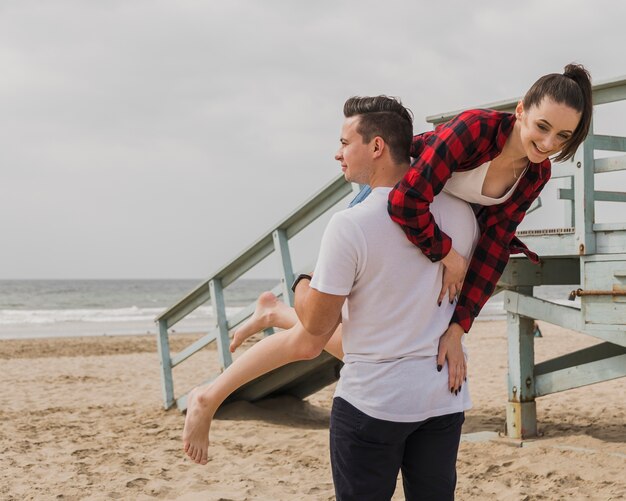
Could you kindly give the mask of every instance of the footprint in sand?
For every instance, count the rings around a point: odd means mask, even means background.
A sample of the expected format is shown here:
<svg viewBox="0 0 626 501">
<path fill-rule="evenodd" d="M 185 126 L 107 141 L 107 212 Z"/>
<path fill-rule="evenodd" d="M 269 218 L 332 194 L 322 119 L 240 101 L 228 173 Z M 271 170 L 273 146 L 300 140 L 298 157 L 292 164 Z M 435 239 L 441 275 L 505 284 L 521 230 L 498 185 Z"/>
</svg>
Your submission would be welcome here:
<svg viewBox="0 0 626 501">
<path fill-rule="evenodd" d="M 140 477 L 127 482 L 126 485 L 127 488 L 132 488 L 137 487 L 141 488 L 145 486 L 149 481 L 149 479 Z"/>
<path fill-rule="evenodd" d="M 98 454 L 99 452 L 98 450 L 94 449 L 79 449 L 72 452 L 71 455 L 81 460 Z"/>
</svg>

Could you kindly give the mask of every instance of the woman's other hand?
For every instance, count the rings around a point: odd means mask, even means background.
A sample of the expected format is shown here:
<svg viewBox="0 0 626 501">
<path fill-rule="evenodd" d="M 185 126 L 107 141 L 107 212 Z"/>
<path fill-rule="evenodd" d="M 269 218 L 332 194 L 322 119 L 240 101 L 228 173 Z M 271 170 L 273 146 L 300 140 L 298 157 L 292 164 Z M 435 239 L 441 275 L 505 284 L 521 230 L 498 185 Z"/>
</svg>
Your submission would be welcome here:
<svg viewBox="0 0 626 501">
<path fill-rule="evenodd" d="M 469 263 L 465 258 L 452 248 L 450 251 L 440 262 L 444 265 L 442 287 L 437 301 L 440 306 L 447 292 L 448 298 L 451 304 L 461 291 L 463 282 Z"/>
<path fill-rule="evenodd" d="M 439 344 L 437 362 L 437 370 L 440 371 L 447 359 L 448 364 L 449 382 L 448 388 L 454 393 L 458 393 L 467 375 L 467 367 L 461 341 L 464 331 L 462 327 L 456 323 L 452 323 L 440 339 Z"/>
</svg>

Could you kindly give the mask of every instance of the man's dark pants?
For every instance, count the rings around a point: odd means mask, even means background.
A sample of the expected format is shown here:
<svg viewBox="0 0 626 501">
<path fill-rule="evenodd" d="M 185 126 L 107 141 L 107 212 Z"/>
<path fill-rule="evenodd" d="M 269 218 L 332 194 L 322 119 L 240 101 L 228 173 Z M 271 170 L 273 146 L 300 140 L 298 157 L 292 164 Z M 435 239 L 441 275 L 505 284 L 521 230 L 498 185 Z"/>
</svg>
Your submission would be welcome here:
<svg viewBox="0 0 626 501">
<path fill-rule="evenodd" d="M 406 501 L 433 500 L 440 501 L 453 500 L 456 481 L 456 460 L 464 416 L 463 412 L 434 417 L 421 422 L 403 423 L 381 420 L 370 417 L 339 397 L 335 397 L 333 404 L 330 426 L 330 446 L 332 471 L 337 501 L 385 501 L 391 498 L 395 489 L 398 473 L 401 468 Z"/>
</svg>

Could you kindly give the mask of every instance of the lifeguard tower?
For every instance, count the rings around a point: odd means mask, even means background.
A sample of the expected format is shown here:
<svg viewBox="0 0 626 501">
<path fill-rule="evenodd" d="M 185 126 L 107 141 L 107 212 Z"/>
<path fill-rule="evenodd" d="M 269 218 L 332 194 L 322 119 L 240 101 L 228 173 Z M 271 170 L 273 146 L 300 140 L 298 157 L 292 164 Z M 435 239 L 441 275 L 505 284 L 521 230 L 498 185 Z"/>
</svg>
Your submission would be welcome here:
<svg viewBox="0 0 626 501">
<path fill-rule="evenodd" d="M 558 197 L 565 205 L 563 226 L 558 228 L 520 231 L 516 234 L 542 258 L 541 265 L 534 265 L 525 258 L 512 257 L 499 283 L 496 293 L 503 292 L 507 321 L 509 375 L 508 379 L 507 434 L 514 439 L 537 435 L 535 400 L 541 396 L 615 378 L 626 376 L 626 205 L 626 182 L 621 183 L 621 191 L 597 191 L 594 187 L 596 176 L 626 169 L 626 155 L 600 157 L 601 152 L 626 152 L 626 137 L 595 134 L 592 127 L 587 138 L 572 160 L 553 166 L 551 183 L 564 184 L 558 190 Z M 172 369 L 211 343 L 217 343 L 217 355 L 222 370 L 232 363 L 229 347 L 229 332 L 252 315 L 254 303 L 230 318 L 226 314 L 223 290 L 273 252 L 279 257 L 281 280 L 272 291 L 290 305 L 293 300 L 289 287 L 294 275 L 288 241 L 321 215 L 346 199 L 353 191 L 353 187 L 339 176 L 278 224 L 157 318 L 158 330 L 157 338 L 160 358 L 164 408 L 186 409 L 186 391 L 175 396 Z M 229 399 L 254 401 L 271 395 L 287 393 L 303 398 L 338 379 L 341 362 L 324 352 L 318 359 L 290 364 L 251 382 L 238 390 Z M 600 344 L 537 364 L 534 360 L 534 320 L 546 321 L 602 340 Z M 208 333 L 177 354 L 171 355 L 169 347 L 169 331 L 179 321 L 210 299 L 216 324 L 208 329 Z M 626 77 L 597 84 L 593 89 L 594 106 L 606 106 L 626 100 Z M 534 297 L 533 288 L 541 285 L 570 285 L 573 298 L 580 297 L 580 308 Z M 595 202 L 615 202 L 620 223 L 595 224 Z M 518 98 L 480 106 L 503 111 L 513 111 Z M 426 118 L 435 125 L 451 118 L 459 112 L 450 112 Z M 218 375 L 208 375 L 197 384 L 208 382 Z"/>
</svg>

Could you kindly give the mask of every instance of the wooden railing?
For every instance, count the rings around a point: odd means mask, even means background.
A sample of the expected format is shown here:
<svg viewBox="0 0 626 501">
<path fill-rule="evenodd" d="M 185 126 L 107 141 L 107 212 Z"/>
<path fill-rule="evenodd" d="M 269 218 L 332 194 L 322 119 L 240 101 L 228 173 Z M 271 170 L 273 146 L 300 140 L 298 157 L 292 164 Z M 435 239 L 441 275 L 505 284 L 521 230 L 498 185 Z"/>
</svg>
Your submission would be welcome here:
<svg viewBox="0 0 626 501">
<path fill-rule="evenodd" d="M 224 289 L 275 251 L 279 258 L 281 282 L 273 291 L 278 297 L 282 297 L 287 304 L 291 305 L 293 300 L 290 288 L 294 276 L 289 245 L 289 240 L 326 212 L 336 205 L 354 190 L 353 186 L 340 175 L 293 212 L 260 237 L 257 241 L 227 264 L 216 271 L 204 282 L 161 314 L 155 320 L 158 324 L 157 340 L 160 360 L 164 407 L 169 408 L 176 403 L 179 408 L 185 408 L 186 392 L 175 398 L 172 369 L 212 342 L 217 342 L 217 350 L 221 371 L 232 363 L 232 358 L 228 349 L 229 343 L 228 332 L 247 319 L 254 311 L 254 303 L 229 318 L 226 313 L 226 306 L 224 298 Z M 170 355 L 169 342 L 169 329 L 210 299 L 216 324 L 212 330 L 174 356 Z"/>
</svg>

